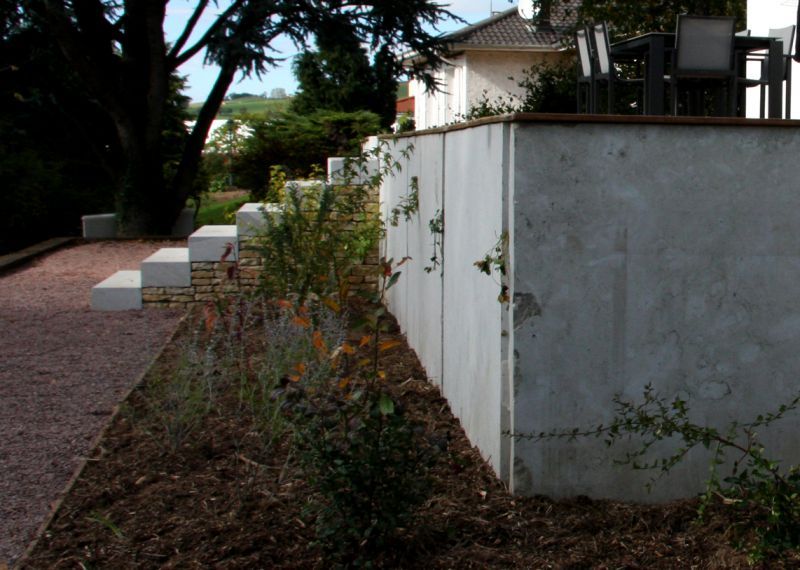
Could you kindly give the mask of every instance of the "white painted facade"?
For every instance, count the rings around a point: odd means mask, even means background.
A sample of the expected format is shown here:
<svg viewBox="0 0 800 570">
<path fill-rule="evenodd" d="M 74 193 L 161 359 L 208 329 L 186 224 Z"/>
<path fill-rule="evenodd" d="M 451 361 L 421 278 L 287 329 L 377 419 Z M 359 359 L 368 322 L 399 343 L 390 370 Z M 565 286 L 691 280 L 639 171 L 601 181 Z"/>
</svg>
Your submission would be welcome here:
<svg viewBox="0 0 800 570">
<path fill-rule="evenodd" d="M 439 84 L 439 91 L 426 93 L 422 81 L 411 81 L 409 95 L 415 97 L 415 126 L 420 130 L 463 121 L 469 110 L 480 103 L 484 98 L 491 102 L 513 100 L 517 102 L 524 91 L 518 84 L 525 76 L 525 72 L 533 65 L 545 62 L 556 63 L 564 60 L 566 54 L 548 49 L 519 51 L 505 50 L 469 50 L 448 58 L 448 64 L 437 72 L 436 77 Z"/>
<path fill-rule="evenodd" d="M 797 16 L 798 0 L 748 0 L 747 7 L 747 27 L 754 36 L 767 36 L 769 28 L 780 28 L 796 24 Z M 747 118 L 758 118 L 760 105 L 760 88 L 749 88 L 747 92 Z M 800 118 L 800 85 L 796 85 L 792 90 L 791 117 L 784 118 Z M 760 63 L 751 61 L 748 65 L 748 77 L 759 78 Z M 800 63 L 792 62 L 792 69 L 793 85 L 800 77 Z"/>
</svg>

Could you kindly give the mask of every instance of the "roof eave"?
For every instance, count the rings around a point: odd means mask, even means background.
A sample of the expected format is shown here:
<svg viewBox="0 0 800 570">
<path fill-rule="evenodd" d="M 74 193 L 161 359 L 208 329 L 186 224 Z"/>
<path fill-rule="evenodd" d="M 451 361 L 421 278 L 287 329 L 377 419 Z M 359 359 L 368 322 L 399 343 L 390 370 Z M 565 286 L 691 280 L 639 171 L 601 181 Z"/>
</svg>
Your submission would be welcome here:
<svg viewBox="0 0 800 570">
<path fill-rule="evenodd" d="M 567 51 L 565 47 L 559 43 L 547 45 L 526 45 L 480 44 L 480 45 L 465 43 L 459 44 L 452 44 L 448 51 L 451 52 L 477 51 L 527 52 L 537 52 L 550 53 Z"/>
</svg>

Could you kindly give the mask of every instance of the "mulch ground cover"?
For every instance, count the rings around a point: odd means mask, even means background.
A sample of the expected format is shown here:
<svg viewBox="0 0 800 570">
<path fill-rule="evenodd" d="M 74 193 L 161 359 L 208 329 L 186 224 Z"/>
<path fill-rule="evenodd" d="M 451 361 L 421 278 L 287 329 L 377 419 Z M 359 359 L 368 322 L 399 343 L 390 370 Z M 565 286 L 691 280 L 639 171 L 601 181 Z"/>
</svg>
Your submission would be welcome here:
<svg viewBox="0 0 800 570">
<path fill-rule="evenodd" d="M 288 441 L 280 443 L 268 457 L 262 457 L 232 391 L 218 403 L 218 408 L 176 454 L 153 434 L 147 401 L 141 389 L 134 391 L 112 423 L 46 531 L 22 568 L 330 568 L 314 543 L 314 526 L 302 512 L 315 493 L 305 480 Z M 426 374 L 395 325 L 389 337 L 403 342 L 385 354 L 383 364 L 391 390 L 411 417 L 423 424 L 430 437 L 447 444 L 433 468 L 432 497 L 418 510 L 414 525 L 399 530 L 387 565 L 404 568 L 747 568 L 747 556 L 731 547 L 729 532 L 735 514 L 721 506 L 712 508 L 702 523 L 698 523 L 696 499 L 661 505 L 637 505 L 578 497 L 570 500 L 511 496 L 469 442 L 438 389 L 426 381 Z M 174 343 L 166 349 L 144 383 L 170 372 L 180 355 L 177 346 L 181 336 L 191 335 L 192 326 L 188 320 Z M 764 568 L 797 567 L 798 559 L 788 555 L 783 561 L 773 560 L 760 564 Z"/>
</svg>

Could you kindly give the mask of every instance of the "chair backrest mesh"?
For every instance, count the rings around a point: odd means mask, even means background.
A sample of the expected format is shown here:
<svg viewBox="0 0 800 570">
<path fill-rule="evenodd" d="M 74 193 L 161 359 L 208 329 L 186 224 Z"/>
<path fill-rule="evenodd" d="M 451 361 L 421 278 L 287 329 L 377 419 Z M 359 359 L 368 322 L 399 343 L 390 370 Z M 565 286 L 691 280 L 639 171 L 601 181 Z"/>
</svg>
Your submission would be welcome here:
<svg viewBox="0 0 800 570">
<path fill-rule="evenodd" d="M 609 74 L 610 70 L 610 50 L 607 29 L 605 23 L 595 24 L 593 28 L 594 42 L 598 66 L 598 70 L 600 74 Z"/>
<path fill-rule="evenodd" d="M 576 31 L 576 43 L 579 59 L 581 77 L 586 78 L 591 77 L 592 68 L 589 38 L 585 29 L 580 29 Z"/>
<path fill-rule="evenodd" d="M 783 55 L 788 57 L 792 55 L 794 45 L 795 25 L 782 28 L 770 29 L 767 37 L 775 38 L 781 40 L 783 44 Z"/>
<path fill-rule="evenodd" d="M 733 69 L 733 41 L 735 21 L 732 17 L 681 16 L 678 17 L 676 45 L 677 49 L 677 67 L 679 71 L 706 72 L 713 74 L 730 73 Z"/>
</svg>

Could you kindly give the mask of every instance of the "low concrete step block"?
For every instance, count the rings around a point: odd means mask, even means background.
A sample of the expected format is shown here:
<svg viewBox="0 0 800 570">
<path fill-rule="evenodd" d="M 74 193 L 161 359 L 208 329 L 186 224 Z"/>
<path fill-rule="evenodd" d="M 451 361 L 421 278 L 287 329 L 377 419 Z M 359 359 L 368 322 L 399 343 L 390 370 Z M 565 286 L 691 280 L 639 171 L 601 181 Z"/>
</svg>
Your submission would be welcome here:
<svg viewBox="0 0 800 570">
<path fill-rule="evenodd" d="M 236 224 L 238 236 L 254 236 L 261 232 L 266 226 L 266 220 L 265 215 L 274 215 L 276 216 L 280 214 L 280 207 L 278 204 L 250 203 L 245 203 L 237 212 L 236 216 L 237 226 Z"/>
<path fill-rule="evenodd" d="M 228 260 L 233 261 L 238 253 L 237 225 L 207 225 L 202 227 L 190 235 L 188 239 L 189 256 L 190 262 L 216 262 L 220 261 L 226 250 L 228 243 L 233 244 L 234 250 L 231 255 L 228 256 Z"/>
<path fill-rule="evenodd" d="M 92 288 L 91 297 L 91 306 L 92 310 L 109 311 L 114 311 L 138 309 L 142 309 L 141 282 L 141 272 L 137 270 L 122 270 L 117 272 Z"/>
<path fill-rule="evenodd" d="M 116 215 L 113 213 L 105 213 L 103 214 L 85 215 L 81 217 L 82 221 L 82 225 L 83 237 L 89 239 L 107 239 L 117 237 Z"/>
<path fill-rule="evenodd" d="M 189 258 L 189 248 L 162 248 L 144 260 L 141 265 L 141 279 L 142 287 L 191 287 L 191 264 Z"/>
</svg>

